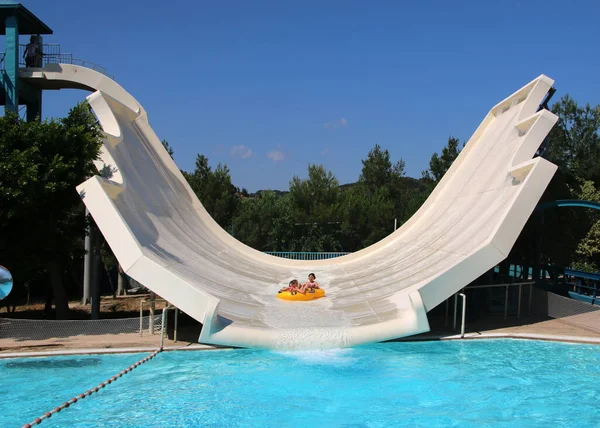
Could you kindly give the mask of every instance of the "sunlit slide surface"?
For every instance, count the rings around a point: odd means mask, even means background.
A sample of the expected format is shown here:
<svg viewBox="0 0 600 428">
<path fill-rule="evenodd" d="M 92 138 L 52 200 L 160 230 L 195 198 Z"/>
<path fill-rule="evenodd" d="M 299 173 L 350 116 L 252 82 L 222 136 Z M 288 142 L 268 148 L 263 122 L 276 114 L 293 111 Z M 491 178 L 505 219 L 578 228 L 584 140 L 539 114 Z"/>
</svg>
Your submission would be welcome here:
<svg viewBox="0 0 600 428">
<path fill-rule="evenodd" d="M 426 313 L 506 257 L 557 168 L 541 157 L 532 157 L 558 118 L 549 111 L 537 109 L 554 82 L 548 76 L 540 76 L 492 108 L 426 202 L 408 222 L 384 240 L 358 252 L 335 259 L 315 261 L 286 260 L 261 253 L 232 238 L 207 213 L 149 125 L 148 116 L 139 103 L 114 81 L 92 70 L 70 65 L 51 65 L 41 70 L 25 71 L 20 75 L 34 85 L 50 89 L 68 87 L 95 91 L 87 98 L 105 133 L 102 157 L 97 166 L 102 173 L 77 186 L 79 193 L 126 273 L 203 324 L 199 342 L 247 347 L 286 348 L 341 347 L 408 336 L 430 330 Z M 309 272 L 316 272 L 319 284 L 328 291 L 325 298 L 306 302 L 287 302 L 276 298 L 277 290 L 294 278 L 304 280 Z"/>
</svg>

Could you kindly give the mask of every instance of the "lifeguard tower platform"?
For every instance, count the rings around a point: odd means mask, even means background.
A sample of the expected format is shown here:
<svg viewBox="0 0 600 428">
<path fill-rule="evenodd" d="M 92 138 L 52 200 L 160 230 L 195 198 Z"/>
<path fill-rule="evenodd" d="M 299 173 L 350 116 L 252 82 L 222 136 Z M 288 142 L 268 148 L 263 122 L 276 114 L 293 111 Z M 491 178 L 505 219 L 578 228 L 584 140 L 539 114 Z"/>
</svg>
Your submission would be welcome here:
<svg viewBox="0 0 600 428">
<path fill-rule="evenodd" d="M 4 0 L 0 0 L 0 35 L 5 35 L 5 52 L 0 52 L 0 72 L 2 76 L 2 85 L 0 89 L 0 105 L 4 105 L 8 111 L 18 112 L 20 104 L 27 107 L 27 119 L 31 120 L 41 116 L 42 98 L 42 89 L 33 87 L 19 77 L 19 69 L 26 66 L 23 56 L 26 44 L 32 41 L 39 50 L 35 63 L 31 64 L 41 67 L 43 58 L 43 44 L 42 39 L 43 35 L 52 34 L 52 30 L 26 8 L 20 4 Z M 20 43 L 21 35 L 30 36 L 25 45 Z"/>
<path fill-rule="evenodd" d="M 70 53 L 63 53 L 59 44 L 48 44 L 43 41 L 43 36 L 54 34 L 51 28 L 21 4 L 8 0 L 0 0 L 0 36 L 5 36 L 5 47 L 4 52 L 0 52 L 0 71 L 2 83 L 0 87 L 0 105 L 4 105 L 7 111 L 18 112 L 24 107 L 26 108 L 26 117 L 28 121 L 42 117 L 42 98 L 43 90 L 62 89 L 69 88 L 73 89 L 94 90 L 88 86 L 64 81 L 60 83 L 42 82 L 35 78 L 31 78 L 33 72 L 41 70 L 45 67 L 61 64 L 78 65 L 106 75 L 106 69 L 94 63 L 76 58 Z M 28 43 L 34 43 L 37 54 L 27 63 L 25 52 Z"/>
</svg>

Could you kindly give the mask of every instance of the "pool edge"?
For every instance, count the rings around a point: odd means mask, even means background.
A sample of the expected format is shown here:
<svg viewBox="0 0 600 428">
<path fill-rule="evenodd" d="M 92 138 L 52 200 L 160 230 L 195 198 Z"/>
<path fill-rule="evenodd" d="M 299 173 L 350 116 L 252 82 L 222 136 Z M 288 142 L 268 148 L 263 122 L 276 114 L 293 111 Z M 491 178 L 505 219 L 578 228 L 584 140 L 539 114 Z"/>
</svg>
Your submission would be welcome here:
<svg viewBox="0 0 600 428">
<path fill-rule="evenodd" d="M 462 339 L 459 334 L 455 335 L 430 335 L 419 337 L 411 337 L 392 340 L 391 342 L 414 342 L 431 341 L 462 340 L 497 339 L 510 339 L 533 340 L 600 345 L 600 338 L 584 336 L 572 336 L 530 333 L 467 333 Z M 121 354 L 151 352 L 156 350 L 156 347 L 144 347 L 142 348 L 125 348 L 79 349 L 52 351 L 28 352 L 20 352 L 0 354 L 0 359 L 4 359 L 34 357 L 49 357 L 58 356 L 83 355 Z M 193 344 L 182 346 L 171 346 L 162 348 L 164 352 L 175 351 L 207 351 L 230 350 L 237 349 L 232 347 L 224 347 L 200 344 Z"/>
</svg>

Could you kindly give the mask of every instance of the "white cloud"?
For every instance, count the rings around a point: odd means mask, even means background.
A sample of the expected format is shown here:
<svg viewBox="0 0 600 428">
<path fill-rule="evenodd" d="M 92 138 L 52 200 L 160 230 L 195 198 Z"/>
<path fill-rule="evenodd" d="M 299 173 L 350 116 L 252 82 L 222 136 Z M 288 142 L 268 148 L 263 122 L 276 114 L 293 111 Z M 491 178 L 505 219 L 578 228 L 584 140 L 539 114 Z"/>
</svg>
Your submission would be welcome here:
<svg viewBox="0 0 600 428">
<path fill-rule="evenodd" d="M 267 157 L 273 161 L 277 162 L 280 161 L 284 160 L 285 156 L 285 154 L 281 151 L 277 150 L 273 150 L 267 153 Z"/>
<path fill-rule="evenodd" d="M 342 116 L 342 118 L 324 123 L 324 128 L 329 129 L 334 129 L 338 128 L 345 127 L 348 125 L 348 121 L 344 118 Z"/>
<path fill-rule="evenodd" d="M 240 145 L 236 146 L 233 146 L 230 151 L 230 155 L 234 157 L 238 157 L 242 159 L 246 159 L 252 156 L 253 153 L 252 150 L 244 145 Z"/>
</svg>

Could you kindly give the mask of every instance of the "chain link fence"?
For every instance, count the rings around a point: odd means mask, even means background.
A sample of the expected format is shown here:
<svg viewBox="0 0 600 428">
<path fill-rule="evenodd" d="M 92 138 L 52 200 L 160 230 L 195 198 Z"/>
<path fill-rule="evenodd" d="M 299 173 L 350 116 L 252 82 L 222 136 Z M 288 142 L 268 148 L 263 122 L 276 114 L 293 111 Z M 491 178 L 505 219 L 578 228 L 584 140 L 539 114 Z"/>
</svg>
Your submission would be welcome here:
<svg viewBox="0 0 600 428">
<path fill-rule="evenodd" d="M 83 336 L 92 336 L 136 333 L 142 335 L 160 334 L 162 323 L 162 314 L 132 318 L 93 320 L 37 320 L 0 318 L 0 339 L 12 339 L 17 341 L 42 340 Z"/>
</svg>

